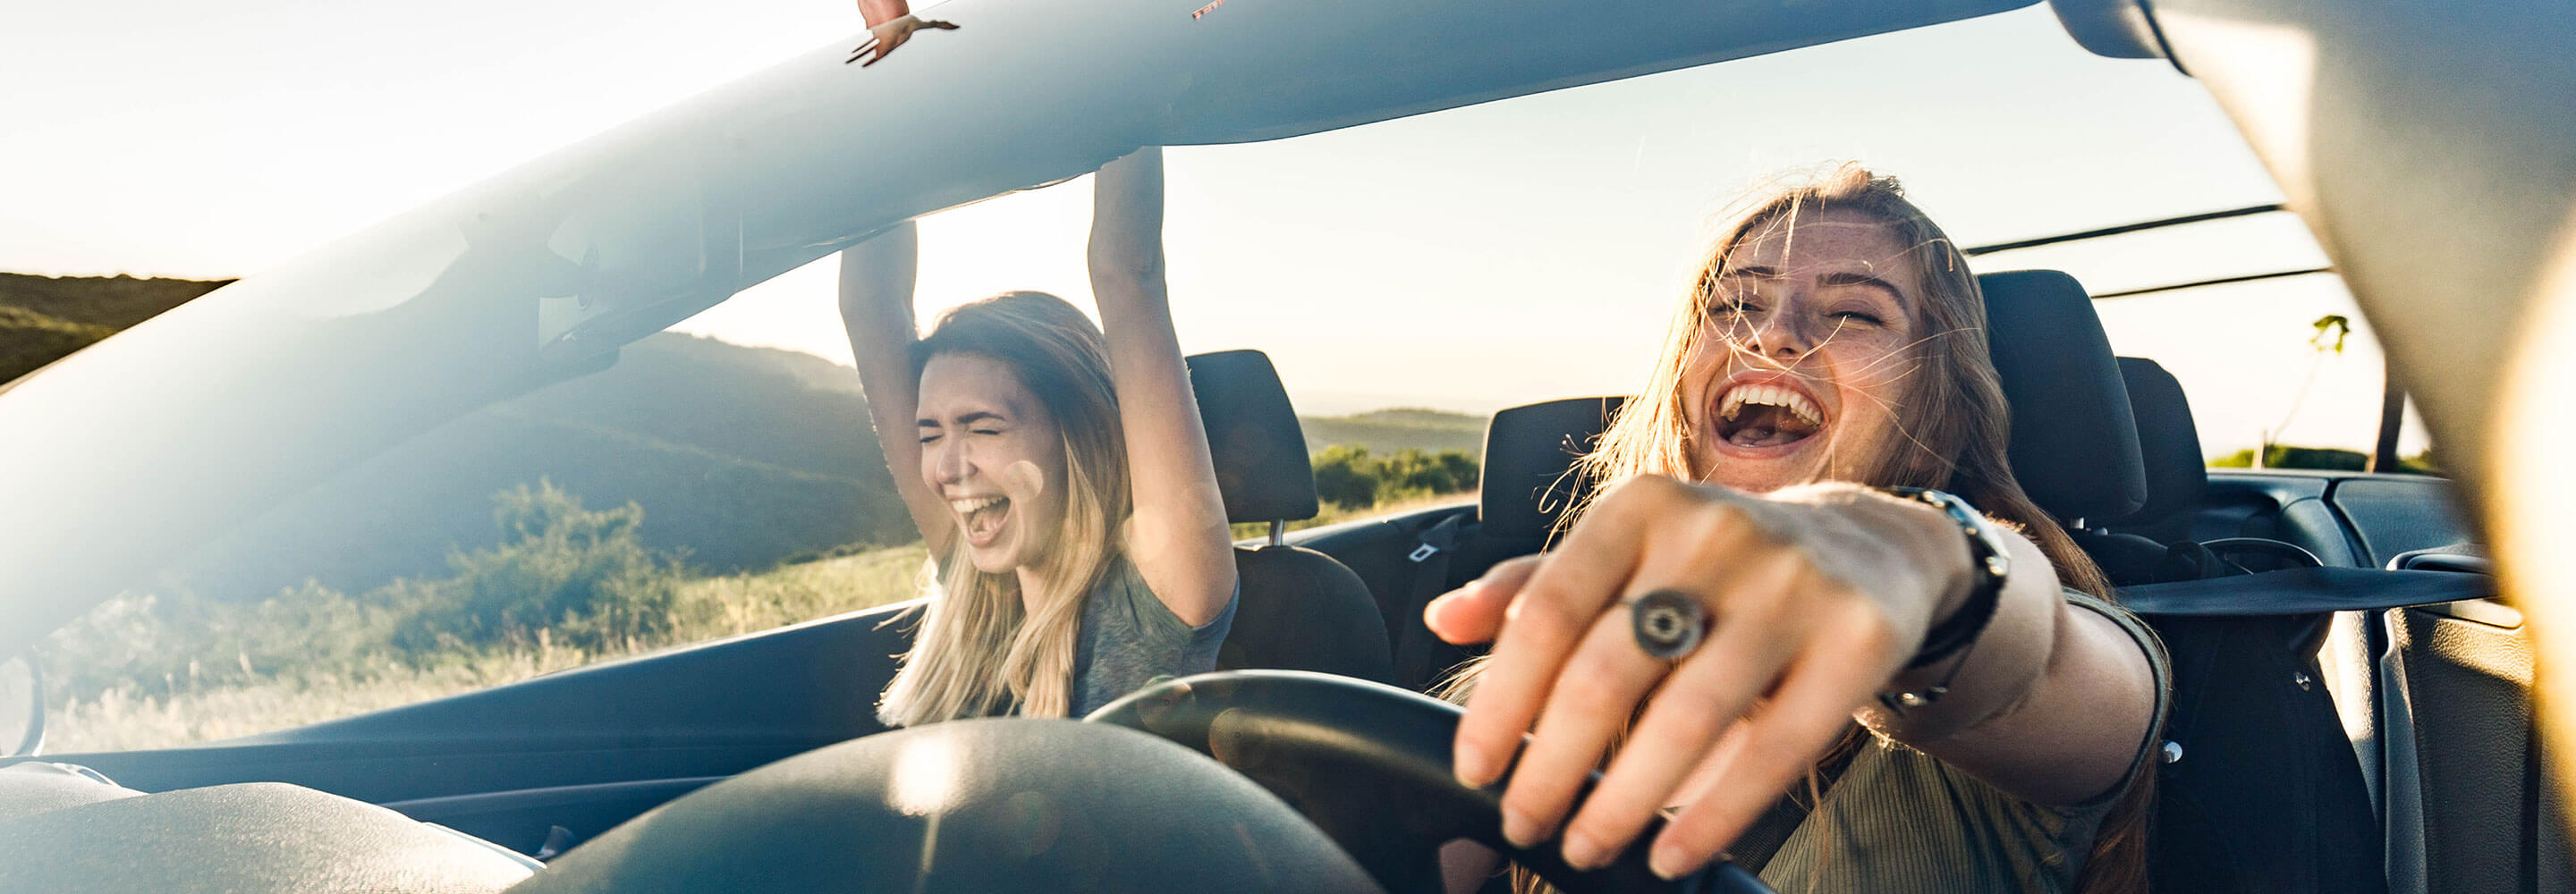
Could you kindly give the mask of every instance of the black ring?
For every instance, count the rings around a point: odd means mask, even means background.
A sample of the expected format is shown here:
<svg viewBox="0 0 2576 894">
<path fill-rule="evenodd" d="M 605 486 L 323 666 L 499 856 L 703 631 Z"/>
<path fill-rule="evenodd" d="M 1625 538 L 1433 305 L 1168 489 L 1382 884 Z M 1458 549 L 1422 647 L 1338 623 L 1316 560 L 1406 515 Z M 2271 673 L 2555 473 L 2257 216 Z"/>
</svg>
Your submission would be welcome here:
<svg viewBox="0 0 2576 894">
<path fill-rule="evenodd" d="M 1707 611 L 1697 599 L 1679 590 L 1660 589 L 1643 594 L 1629 603 L 1634 638 L 1639 648 L 1649 656 L 1666 662 L 1678 662 L 1689 654 L 1700 644 L 1708 627 Z"/>
</svg>

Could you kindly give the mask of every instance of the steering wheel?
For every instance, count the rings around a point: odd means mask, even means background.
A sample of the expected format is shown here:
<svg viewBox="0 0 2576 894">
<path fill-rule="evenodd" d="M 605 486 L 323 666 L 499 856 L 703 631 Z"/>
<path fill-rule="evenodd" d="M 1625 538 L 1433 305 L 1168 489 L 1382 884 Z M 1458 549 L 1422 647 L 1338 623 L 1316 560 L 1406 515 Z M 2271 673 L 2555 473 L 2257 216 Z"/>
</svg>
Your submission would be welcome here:
<svg viewBox="0 0 2576 894">
<path fill-rule="evenodd" d="M 1663 821 L 1655 819 L 1615 861 L 1598 871 L 1577 871 L 1564 863 L 1553 841 L 1529 850 L 1512 846 L 1500 833 L 1500 799 L 1510 777 L 1482 790 L 1465 787 L 1452 775 L 1452 745 L 1461 708 L 1411 691 L 1349 678 L 1294 671 L 1234 671 L 1188 677 L 1142 690 L 1096 710 L 1084 721 L 1122 726 L 1154 734 L 1208 755 L 1280 797 L 1326 834 L 1389 891 L 1438 891 L 1438 849 L 1453 839 L 1475 840 L 1527 868 L 1568 894 L 1639 894 L 1643 892 L 1773 892 L 1743 868 L 1722 860 L 1681 881 L 1665 882 L 1648 869 L 1647 852 Z M 1596 774 L 1578 795 L 1587 797 Z"/>
</svg>

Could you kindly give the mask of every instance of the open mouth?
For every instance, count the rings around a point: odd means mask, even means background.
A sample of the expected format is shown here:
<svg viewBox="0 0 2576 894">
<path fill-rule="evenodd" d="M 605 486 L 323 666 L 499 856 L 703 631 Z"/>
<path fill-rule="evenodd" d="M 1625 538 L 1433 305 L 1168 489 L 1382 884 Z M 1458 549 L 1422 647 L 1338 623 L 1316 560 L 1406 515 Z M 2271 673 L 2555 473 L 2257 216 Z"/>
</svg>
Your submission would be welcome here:
<svg viewBox="0 0 2576 894">
<path fill-rule="evenodd" d="M 978 547 L 989 546 L 994 542 L 1007 519 L 1010 502 L 1006 496 L 985 497 L 949 500 L 949 504 L 961 519 L 961 526 L 971 545 Z"/>
<path fill-rule="evenodd" d="M 1820 410 L 1810 398 L 1790 386 L 1774 384 L 1747 383 L 1734 386 L 1721 395 L 1714 427 L 1719 437 L 1727 443 L 1743 448 L 1768 448 L 1792 445 L 1816 435 L 1824 424 Z"/>
</svg>

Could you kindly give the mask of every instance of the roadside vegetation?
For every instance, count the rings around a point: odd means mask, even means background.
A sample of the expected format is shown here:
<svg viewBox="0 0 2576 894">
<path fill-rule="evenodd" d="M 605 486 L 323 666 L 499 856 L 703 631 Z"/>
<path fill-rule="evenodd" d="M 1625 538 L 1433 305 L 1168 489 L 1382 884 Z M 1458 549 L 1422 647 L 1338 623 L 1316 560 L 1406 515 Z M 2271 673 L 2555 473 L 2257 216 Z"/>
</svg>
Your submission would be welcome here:
<svg viewBox="0 0 2576 894">
<path fill-rule="evenodd" d="M 579 498 L 543 481 L 496 495 L 493 517 L 502 539 L 492 546 L 451 554 L 447 576 L 404 579 L 353 596 L 310 582 L 259 601 L 224 601 L 186 593 L 131 595 L 110 601 L 53 635 L 38 652 L 48 669 L 51 751 L 63 752 L 161 747 L 269 731 L 433 698 L 625 655 L 767 629 L 911 597 L 924 556 L 918 545 L 863 549 L 754 574 L 698 575 L 672 555 L 647 548 L 637 535 L 645 514 L 639 506 L 587 509 Z"/>
<path fill-rule="evenodd" d="M 2358 450 L 2295 446 L 2274 444 L 2266 447 L 2261 467 L 2271 469 L 2304 469 L 2346 471 L 2363 471 L 2369 463 L 2369 455 Z M 2397 468 L 2384 471 L 2430 475 L 2440 475 L 2441 471 L 2429 450 L 2400 458 Z M 2209 465 L 2215 468 L 2254 468 L 2255 450 L 2247 447 L 2231 454 L 2210 458 Z"/>
<path fill-rule="evenodd" d="M 38 651 L 49 672 L 50 751 L 61 753 L 166 747 L 267 732 L 460 693 L 608 659 L 747 633 L 878 606 L 916 596 L 926 556 L 919 544 L 849 546 L 750 573 L 708 574 L 690 566 L 678 551 L 652 548 L 642 536 L 647 513 L 635 503 L 596 509 L 546 479 L 493 495 L 489 517 L 498 541 L 478 549 L 451 549 L 444 574 L 400 578 L 353 595 L 310 581 L 259 600 L 225 600 L 182 591 L 132 594 L 112 600 L 54 634 Z M 1332 447 L 1316 457 L 1318 478 L 1336 487 L 1316 525 L 1457 499 L 1475 484 L 1475 462 L 1462 453 L 1400 449 L 1378 458 L 1361 446 Z"/>
</svg>

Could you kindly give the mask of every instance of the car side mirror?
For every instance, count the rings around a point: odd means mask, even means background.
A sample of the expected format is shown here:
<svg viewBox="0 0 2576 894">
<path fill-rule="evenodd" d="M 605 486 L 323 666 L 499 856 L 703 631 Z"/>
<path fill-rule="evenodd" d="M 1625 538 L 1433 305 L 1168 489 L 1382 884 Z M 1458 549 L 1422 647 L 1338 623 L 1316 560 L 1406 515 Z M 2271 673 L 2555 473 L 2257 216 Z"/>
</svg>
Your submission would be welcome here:
<svg viewBox="0 0 2576 894">
<path fill-rule="evenodd" d="M 31 654 L 0 661 L 0 749 L 0 757 L 22 757 L 38 754 L 44 740 L 45 696 L 41 666 Z"/>
</svg>

